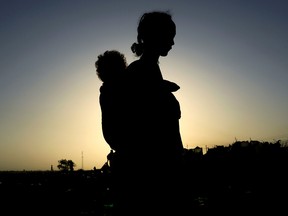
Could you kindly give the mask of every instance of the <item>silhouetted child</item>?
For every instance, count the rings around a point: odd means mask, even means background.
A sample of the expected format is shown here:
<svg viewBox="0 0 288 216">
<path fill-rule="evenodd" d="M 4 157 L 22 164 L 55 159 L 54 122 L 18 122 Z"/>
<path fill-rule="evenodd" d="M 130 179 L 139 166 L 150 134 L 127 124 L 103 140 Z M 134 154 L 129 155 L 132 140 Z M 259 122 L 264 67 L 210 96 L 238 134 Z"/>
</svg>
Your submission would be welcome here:
<svg viewBox="0 0 288 216">
<path fill-rule="evenodd" d="M 117 108 L 121 102 L 121 96 L 119 91 L 121 83 L 121 78 L 127 66 L 126 58 L 123 54 L 116 50 L 107 50 L 102 54 L 98 55 L 98 59 L 95 63 L 96 73 L 99 79 L 103 82 L 100 88 L 100 92 L 99 101 L 101 109 L 102 117 L 102 132 L 105 140 L 109 145 L 112 150 L 117 150 L 119 135 L 117 134 L 118 126 L 121 126 L 119 120 L 120 110 Z"/>
</svg>

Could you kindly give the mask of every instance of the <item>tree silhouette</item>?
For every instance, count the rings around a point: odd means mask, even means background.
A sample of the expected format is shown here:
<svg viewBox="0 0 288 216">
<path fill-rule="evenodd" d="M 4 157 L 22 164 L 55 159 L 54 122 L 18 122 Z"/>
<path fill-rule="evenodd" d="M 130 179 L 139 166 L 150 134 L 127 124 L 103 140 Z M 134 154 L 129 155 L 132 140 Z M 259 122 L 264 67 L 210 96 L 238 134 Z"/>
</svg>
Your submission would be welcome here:
<svg viewBox="0 0 288 216">
<path fill-rule="evenodd" d="M 71 160 L 62 159 L 58 161 L 58 165 L 57 166 L 60 171 L 64 171 L 65 172 L 70 171 L 74 171 L 74 167 L 77 165 Z"/>
</svg>

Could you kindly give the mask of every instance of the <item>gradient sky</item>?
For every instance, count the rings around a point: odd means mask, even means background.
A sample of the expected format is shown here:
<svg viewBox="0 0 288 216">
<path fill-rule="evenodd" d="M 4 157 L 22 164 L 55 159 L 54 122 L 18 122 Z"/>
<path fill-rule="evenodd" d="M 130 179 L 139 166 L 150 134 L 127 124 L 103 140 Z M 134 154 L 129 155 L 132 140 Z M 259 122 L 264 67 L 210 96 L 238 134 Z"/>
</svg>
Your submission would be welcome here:
<svg viewBox="0 0 288 216">
<path fill-rule="evenodd" d="M 77 164 L 76 169 L 83 168 L 87 170 L 102 167 L 110 148 L 103 139 L 101 127 L 101 113 L 98 99 L 101 82 L 96 75 L 94 64 L 99 54 L 110 49 L 116 49 L 124 53 L 129 63 L 136 59 L 130 49 L 131 44 L 136 41 L 138 19 L 142 13 L 153 10 L 170 10 L 177 27 L 177 33 L 174 46 L 167 57 L 160 58 L 160 65 L 164 78 L 175 82 L 182 88 L 175 94 L 181 105 L 182 115 L 180 126 L 185 148 L 208 147 L 231 144 L 236 140 L 248 140 L 271 141 L 288 138 L 288 8 L 288 0 L 177 0 L 173 1 L 153 0 L 138 1 L 98 0 L 0 0 L 0 166 L 0 170 L 49 170 L 52 164 L 55 170 L 60 159 L 71 159 Z"/>
</svg>

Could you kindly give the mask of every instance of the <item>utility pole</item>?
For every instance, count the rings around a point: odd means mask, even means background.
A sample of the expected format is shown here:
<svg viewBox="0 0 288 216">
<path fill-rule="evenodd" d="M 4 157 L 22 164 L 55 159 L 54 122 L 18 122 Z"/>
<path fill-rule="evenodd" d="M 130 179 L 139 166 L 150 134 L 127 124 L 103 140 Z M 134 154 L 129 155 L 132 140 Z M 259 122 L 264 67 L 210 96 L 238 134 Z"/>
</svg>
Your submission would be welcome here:
<svg viewBox="0 0 288 216">
<path fill-rule="evenodd" d="M 83 167 L 83 151 L 81 152 L 82 156 L 81 155 L 82 158 L 82 170 L 84 170 Z"/>
</svg>

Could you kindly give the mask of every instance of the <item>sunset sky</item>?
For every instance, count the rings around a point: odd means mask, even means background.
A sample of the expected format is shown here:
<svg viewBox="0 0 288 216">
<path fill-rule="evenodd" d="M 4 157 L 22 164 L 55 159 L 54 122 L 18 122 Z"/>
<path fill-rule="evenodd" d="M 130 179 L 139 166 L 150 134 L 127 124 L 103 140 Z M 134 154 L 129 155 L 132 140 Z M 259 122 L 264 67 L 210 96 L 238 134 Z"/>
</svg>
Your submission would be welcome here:
<svg viewBox="0 0 288 216">
<path fill-rule="evenodd" d="M 130 49 L 131 44 L 136 41 L 138 18 L 145 12 L 155 10 L 170 10 L 177 27 L 175 44 L 167 57 L 160 58 L 160 65 L 164 78 L 177 83 L 181 88 L 175 94 L 181 105 L 182 116 L 180 121 L 181 133 L 185 148 L 208 147 L 231 144 L 236 140 L 274 141 L 280 139 L 288 139 L 288 0 L 276 0 L 155 0 L 104 0 L 0 0 L 0 170 L 50 170 L 51 165 L 57 170 L 58 159 L 71 159 L 77 164 L 76 169 L 87 169 L 100 168 L 105 162 L 110 149 L 103 137 L 101 127 L 101 113 L 98 99 L 101 82 L 96 75 L 94 63 L 98 55 L 109 49 L 116 49 L 124 53 L 129 64 L 136 59 Z"/>
</svg>

